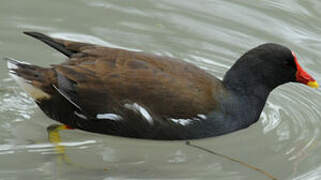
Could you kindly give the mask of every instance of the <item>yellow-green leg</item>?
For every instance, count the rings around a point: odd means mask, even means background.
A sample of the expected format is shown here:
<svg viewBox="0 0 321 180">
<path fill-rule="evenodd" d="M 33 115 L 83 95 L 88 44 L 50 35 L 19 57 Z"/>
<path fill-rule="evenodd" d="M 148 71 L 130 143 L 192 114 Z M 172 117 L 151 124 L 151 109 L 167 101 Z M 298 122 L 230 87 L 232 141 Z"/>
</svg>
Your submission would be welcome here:
<svg viewBox="0 0 321 180">
<path fill-rule="evenodd" d="M 67 157 L 65 153 L 65 149 L 63 145 L 61 145 L 61 142 L 60 131 L 64 130 L 73 129 L 66 125 L 62 125 L 54 124 L 55 125 L 51 125 L 47 128 L 48 136 L 48 140 L 53 144 L 54 144 L 56 152 L 58 156 L 59 161 L 62 162 L 69 164 L 71 164 L 71 162 L 68 157 Z"/>
<path fill-rule="evenodd" d="M 87 167 L 83 165 L 74 164 L 68 157 L 65 153 L 65 147 L 62 145 L 61 144 L 62 140 L 61 139 L 60 132 L 64 130 L 67 130 L 74 129 L 66 125 L 62 125 L 55 124 L 51 125 L 47 128 L 48 135 L 48 139 L 55 147 L 56 154 L 58 155 L 58 159 L 57 159 L 59 163 L 64 163 L 76 167 L 88 169 L 92 169 L 89 167 Z M 107 171 L 107 167 L 102 170 Z"/>
</svg>

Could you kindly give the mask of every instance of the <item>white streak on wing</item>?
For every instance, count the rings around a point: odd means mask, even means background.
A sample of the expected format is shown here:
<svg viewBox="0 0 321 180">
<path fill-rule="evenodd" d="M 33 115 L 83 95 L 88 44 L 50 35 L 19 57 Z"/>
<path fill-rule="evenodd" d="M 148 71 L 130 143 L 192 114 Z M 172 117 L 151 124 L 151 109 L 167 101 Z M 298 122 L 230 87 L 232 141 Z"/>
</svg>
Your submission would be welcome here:
<svg viewBox="0 0 321 180">
<path fill-rule="evenodd" d="M 197 114 L 198 117 L 202 119 L 207 119 L 206 115 L 202 114 Z"/>
<path fill-rule="evenodd" d="M 55 88 L 53 89 L 55 89 L 67 100 L 76 107 L 81 110 L 81 107 L 74 102 L 68 97 L 70 96 L 67 96 L 64 92 L 59 89 L 54 85 L 51 86 Z"/>
<path fill-rule="evenodd" d="M 191 123 L 192 123 L 193 120 L 191 119 L 178 119 L 170 118 L 170 120 L 178 124 L 185 126 Z"/>
<path fill-rule="evenodd" d="M 193 117 L 189 119 L 180 119 L 170 118 L 168 119 L 178 124 L 185 126 L 192 123 L 196 121 L 201 121 L 203 118 L 203 120 L 207 119 L 206 115 L 202 114 L 198 114 L 197 117 Z"/>
<path fill-rule="evenodd" d="M 103 114 L 97 114 L 96 117 L 98 119 L 102 119 L 117 120 L 122 120 L 122 117 L 120 115 L 112 113 L 107 113 Z"/>
<path fill-rule="evenodd" d="M 150 124 L 153 124 L 153 119 L 152 117 L 147 110 L 138 104 L 136 103 L 132 104 L 125 104 L 124 107 L 140 113 Z"/>
<path fill-rule="evenodd" d="M 74 111 L 74 114 L 79 117 L 83 119 L 87 119 L 87 117 L 86 116 L 82 114 L 77 112 L 78 111 Z"/>
</svg>

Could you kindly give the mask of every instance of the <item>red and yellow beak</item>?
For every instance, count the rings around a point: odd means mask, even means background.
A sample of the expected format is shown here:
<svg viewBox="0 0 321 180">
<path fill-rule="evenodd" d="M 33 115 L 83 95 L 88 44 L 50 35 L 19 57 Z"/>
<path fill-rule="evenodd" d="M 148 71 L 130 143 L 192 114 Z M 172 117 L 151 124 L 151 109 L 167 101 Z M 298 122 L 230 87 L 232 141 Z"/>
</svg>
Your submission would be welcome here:
<svg viewBox="0 0 321 180">
<path fill-rule="evenodd" d="M 315 79 L 310 75 L 306 72 L 305 72 L 298 62 L 297 59 L 297 58 L 294 52 L 291 53 L 293 54 L 297 69 L 296 76 L 296 81 L 300 83 L 305 84 L 313 88 L 318 88 L 319 86 Z"/>
</svg>

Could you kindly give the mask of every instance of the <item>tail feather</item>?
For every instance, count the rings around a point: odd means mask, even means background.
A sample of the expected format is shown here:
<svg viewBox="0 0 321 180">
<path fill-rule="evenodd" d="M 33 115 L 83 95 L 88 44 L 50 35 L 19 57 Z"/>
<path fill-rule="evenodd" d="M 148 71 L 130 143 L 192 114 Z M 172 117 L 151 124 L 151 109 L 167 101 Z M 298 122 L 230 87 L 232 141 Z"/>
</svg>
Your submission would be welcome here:
<svg viewBox="0 0 321 180">
<path fill-rule="evenodd" d="M 20 61 L 10 58 L 5 58 L 9 71 L 9 73 L 11 76 L 17 83 L 20 86 L 36 100 L 50 97 L 50 95 L 41 88 L 41 84 L 44 82 L 43 77 L 41 73 L 41 69 L 45 69 L 40 67 L 32 65 L 28 63 Z"/>
<path fill-rule="evenodd" d="M 17 69 L 19 65 L 26 64 L 31 64 L 26 62 L 25 62 L 14 59 L 9 57 L 5 57 L 4 60 L 7 61 L 7 66 L 9 70 Z"/>
<path fill-rule="evenodd" d="M 44 34 L 37 32 L 24 32 L 24 34 L 28 35 L 37 39 L 45 43 L 51 47 L 52 47 L 62 53 L 68 57 L 70 57 L 76 52 L 72 50 L 67 48 L 62 42 L 57 41 L 57 40 L 50 37 Z"/>
</svg>

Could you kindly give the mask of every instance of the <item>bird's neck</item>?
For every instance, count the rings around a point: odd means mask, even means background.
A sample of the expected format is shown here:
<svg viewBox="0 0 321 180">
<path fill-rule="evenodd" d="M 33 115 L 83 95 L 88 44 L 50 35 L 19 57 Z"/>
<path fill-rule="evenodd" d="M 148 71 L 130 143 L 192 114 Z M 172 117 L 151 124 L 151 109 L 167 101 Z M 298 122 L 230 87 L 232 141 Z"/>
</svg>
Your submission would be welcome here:
<svg viewBox="0 0 321 180">
<path fill-rule="evenodd" d="M 257 78 L 247 78 L 253 76 L 232 77 L 234 76 L 225 76 L 223 83 L 228 92 L 231 94 L 231 100 L 225 101 L 225 109 L 228 109 L 232 115 L 230 118 L 231 121 L 236 121 L 237 126 L 243 128 L 247 127 L 254 123 L 258 120 L 263 109 L 270 92 L 274 89 L 267 86 Z"/>
</svg>

